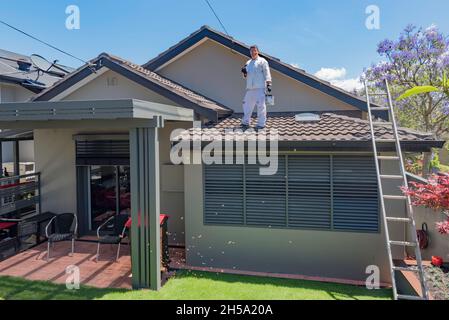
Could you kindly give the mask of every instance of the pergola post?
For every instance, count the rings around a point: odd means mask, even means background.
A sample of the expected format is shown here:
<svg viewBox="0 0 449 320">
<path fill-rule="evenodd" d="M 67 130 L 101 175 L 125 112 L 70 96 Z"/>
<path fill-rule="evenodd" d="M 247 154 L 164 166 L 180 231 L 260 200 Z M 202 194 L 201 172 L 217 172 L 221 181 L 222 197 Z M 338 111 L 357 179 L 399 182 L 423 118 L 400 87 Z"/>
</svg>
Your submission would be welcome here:
<svg viewBox="0 0 449 320">
<path fill-rule="evenodd" d="M 20 141 L 16 140 L 14 141 L 13 142 L 13 171 L 14 171 L 13 175 L 20 175 L 20 161 L 19 142 Z"/>
<path fill-rule="evenodd" d="M 160 230 L 159 220 L 160 210 L 159 148 L 158 133 L 158 128 L 162 126 L 163 119 L 159 118 L 152 122 L 154 126 L 145 128 L 136 128 L 130 129 L 130 159 L 131 181 L 131 215 L 132 219 L 131 234 L 131 252 L 132 274 L 132 284 L 134 289 L 145 288 L 149 288 L 153 290 L 159 290 L 161 285 L 161 271 L 160 267 L 161 261 Z"/>
</svg>

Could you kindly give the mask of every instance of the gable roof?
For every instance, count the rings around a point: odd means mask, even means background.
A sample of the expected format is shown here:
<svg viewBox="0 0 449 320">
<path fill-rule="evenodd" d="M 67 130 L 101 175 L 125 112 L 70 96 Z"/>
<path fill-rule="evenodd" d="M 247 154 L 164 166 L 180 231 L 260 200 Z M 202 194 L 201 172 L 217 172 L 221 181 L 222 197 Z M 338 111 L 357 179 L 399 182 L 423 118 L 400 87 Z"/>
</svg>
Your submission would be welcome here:
<svg viewBox="0 0 449 320">
<path fill-rule="evenodd" d="M 295 118 L 296 113 L 290 112 L 285 113 L 269 113 L 266 125 L 266 134 L 269 134 L 271 129 L 277 129 L 280 145 L 317 147 L 321 145 L 336 148 L 344 146 L 354 148 L 370 150 L 372 146 L 370 126 L 368 121 L 334 113 L 322 113 L 318 121 L 297 122 Z M 205 142 L 220 138 L 230 138 L 241 140 L 254 139 L 255 132 L 251 129 L 243 133 L 240 126 L 242 116 L 234 113 L 233 115 L 215 124 L 211 123 L 204 125 L 201 132 L 199 128 L 192 128 L 181 135 L 185 139 L 200 139 Z M 441 148 L 445 142 L 435 140 L 432 134 L 424 133 L 406 128 L 397 128 L 403 149 L 411 151 L 428 150 L 433 147 Z M 379 123 L 375 127 L 376 138 L 389 140 L 394 138 L 392 127 L 386 121 L 384 125 Z M 382 145 L 385 151 L 390 147 L 393 151 L 394 143 Z M 252 124 L 256 125 L 256 119 L 252 118 Z"/>
<path fill-rule="evenodd" d="M 239 53 L 250 58 L 249 50 L 250 46 L 231 37 L 223 33 L 213 29 L 208 26 L 202 26 L 201 28 L 146 63 L 142 65 L 144 68 L 155 71 L 162 66 L 174 59 L 185 51 L 190 49 L 202 41 L 207 38 L 214 41 Z M 271 68 L 309 86 L 357 108 L 363 111 L 367 111 L 366 100 L 358 96 L 335 86 L 328 82 L 306 72 L 265 53 L 259 54 L 267 60 Z M 382 111 L 372 111 L 378 116 L 384 118 L 388 118 L 388 112 Z"/>
<path fill-rule="evenodd" d="M 182 106 L 193 110 L 211 120 L 216 121 L 221 118 L 232 113 L 233 111 L 221 104 L 199 94 L 187 88 L 156 73 L 124 59 L 106 53 L 102 53 L 87 64 L 78 69 L 65 78 L 55 84 L 34 97 L 31 101 L 46 101 L 50 100 L 77 83 L 91 75 L 102 68 L 105 67 L 177 103 Z"/>
</svg>

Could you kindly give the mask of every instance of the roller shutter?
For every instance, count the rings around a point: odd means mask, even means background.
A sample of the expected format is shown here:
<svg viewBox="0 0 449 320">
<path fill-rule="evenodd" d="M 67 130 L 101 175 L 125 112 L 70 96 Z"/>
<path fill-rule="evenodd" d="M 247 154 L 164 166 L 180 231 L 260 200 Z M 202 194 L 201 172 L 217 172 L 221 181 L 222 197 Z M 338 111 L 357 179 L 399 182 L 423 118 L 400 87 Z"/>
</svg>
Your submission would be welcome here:
<svg viewBox="0 0 449 320">
<path fill-rule="evenodd" d="M 379 211 L 377 181 L 374 159 L 373 157 L 334 156 L 333 161 L 333 225 L 335 230 L 362 231 L 368 231 L 375 232 L 379 230 Z"/>
<path fill-rule="evenodd" d="M 295 228 L 331 229 L 331 164 L 329 156 L 288 156 L 288 226 Z"/>
<path fill-rule="evenodd" d="M 273 175 L 260 175 L 260 165 L 246 165 L 245 169 L 246 197 L 246 225 L 273 227 L 286 227 L 286 183 L 285 156 L 279 156 L 277 173 Z"/>
<path fill-rule="evenodd" d="M 76 161 L 77 165 L 129 165 L 129 140 L 100 140 L 80 141 L 82 140 L 76 142 Z"/>
<path fill-rule="evenodd" d="M 243 201 L 244 197 L 243 180 L 243 165 L 205 165 L 204 173 L 205 191 L 204 189 L 205 206 L 204 210 L 205 214 L 205 224 L 233 225 L 244 225 L 244 214 Z"/>
</svg>

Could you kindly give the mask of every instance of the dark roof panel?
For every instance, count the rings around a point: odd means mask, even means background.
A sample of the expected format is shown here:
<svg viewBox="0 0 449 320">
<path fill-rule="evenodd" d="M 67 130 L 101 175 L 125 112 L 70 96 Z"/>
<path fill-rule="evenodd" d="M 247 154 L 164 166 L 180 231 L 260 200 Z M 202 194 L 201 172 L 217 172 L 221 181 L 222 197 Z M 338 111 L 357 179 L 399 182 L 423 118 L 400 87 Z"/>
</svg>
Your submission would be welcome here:
<svg viewBox="0 0 449 320">
<path fill-rule="evenodd" d="M 11 83 L 16 83 L 21 85 L 24 87 L 34 91 L 40 91 L 51 86 L 62 78 L 56 74 L 48 73 L 38 74 L 38 70 L 32 65 L 30 57 L 28 56 L 0 49 L 0 81 L 5 81 Z M 29 71 L 20 70 L 18 64 L 19 61 L 27 62 L 31 64 Z M 72 71 L 74 69 L 57 64 L 56 65 L 68 71 Z M 50 69 L 50 72 L 53 71 L 59 74 L 62 72 L 59 68 L 53 68 L 54 70 Z"/>
</svg>

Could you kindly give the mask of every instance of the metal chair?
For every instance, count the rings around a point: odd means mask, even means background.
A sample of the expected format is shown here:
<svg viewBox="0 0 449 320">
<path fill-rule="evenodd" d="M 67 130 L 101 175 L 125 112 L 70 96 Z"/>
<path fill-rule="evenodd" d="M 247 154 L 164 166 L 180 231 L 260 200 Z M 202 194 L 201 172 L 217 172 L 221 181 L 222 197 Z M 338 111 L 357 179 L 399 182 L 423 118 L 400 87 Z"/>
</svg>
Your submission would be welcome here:
<svg viewBox="0 0 449 320">
<path fill-rule="evenodd" d="M 49 221 L 45 228 L 45 233 L 48 240 L 47 245 L 47 261 L 49 261 L 50 255 L 50 247 L 54 245 L 55 242 L 60 242 L 64 241 L 71 240 L 71 254 L 73 257 L 74 251 L 74 244 L 77 232 L 78 224 L 77 218 L 76 214 L 72 213 L 63 213 L 55 216 Z M 54 233 L 50 233 L 50 227 L 54 224 Z"/>
<path fill-rule="evenodd" d="M 116 261 L 118 261 L 120 252 L 120 248 L 122 240 L 126 237 L 126 229 L 127 231 L 126 223 L 130 217 L 125 214 L 116 215 L 111 217 L 101 225 L 98 227 L 97 232 L 98 241 L 97 246 L 97 251 L 96 260 L 98 263 L 100 247 L 100 244 L 116 244 L 118 245 L 116 257 Z M 100 235 L 100 231 L 107 225 L 111 223 L 113 221 L 113 231 L 109 234 L 104 235 Z"/>
</svg>

